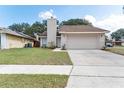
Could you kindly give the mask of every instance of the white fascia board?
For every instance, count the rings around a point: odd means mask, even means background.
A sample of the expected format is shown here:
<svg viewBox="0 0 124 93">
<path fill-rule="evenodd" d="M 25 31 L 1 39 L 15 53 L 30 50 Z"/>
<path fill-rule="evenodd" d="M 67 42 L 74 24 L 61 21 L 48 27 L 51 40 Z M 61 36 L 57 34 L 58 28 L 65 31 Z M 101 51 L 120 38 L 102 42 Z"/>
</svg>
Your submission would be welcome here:
<svg viewBox="0 0 124 93">
<path fill-rule="evenodd" d="M 58 33 L 65 34 L 92 34 L 95 33 L 93 34 L 100 33 L 107 33 L 105 32 L 60 32 Z"/>
</svg>

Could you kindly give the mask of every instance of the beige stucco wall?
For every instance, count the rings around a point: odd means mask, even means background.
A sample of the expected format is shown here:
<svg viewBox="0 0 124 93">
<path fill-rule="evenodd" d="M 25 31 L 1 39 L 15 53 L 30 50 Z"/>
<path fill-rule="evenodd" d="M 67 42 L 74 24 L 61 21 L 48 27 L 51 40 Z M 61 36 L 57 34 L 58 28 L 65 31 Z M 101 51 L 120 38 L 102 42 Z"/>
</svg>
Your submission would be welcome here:
<svg viewBox="0 0 124 93">
<path fill-rule="evenodd" d="M 7 34 L 7 48 L 22 48 L 26 45 L 24 44 L 31 43 L 32 43 L 32 46 L 34 44 L 33 40 L 26 39 L 21 37 L 10 35 Z"/>
<path fill-rule="evenodd" d="M 98 34 L 92 33 L 94 34 L 89 33 L 91 34 L 62 34 L 61 37 L 61 47 L 65 44 L 66 49 L 102 49 L 105 45 L 105 35 L 103 34 Z"/>
<path fill-rule="evenodd" d="M 61 48 L 65 45 L 67 44 L 67 38 L 66 40 L 67 36 L 66 34 L 61 34 Z"/>
<path fill-rule="evenodd" d="M 98 48 L 101 49 L 104 47 L 105 47 L 105 34 L 98 34 L 98 39 L 97 37 L 98 41 L 98 45 L 99 44 Z"/>
</svg>

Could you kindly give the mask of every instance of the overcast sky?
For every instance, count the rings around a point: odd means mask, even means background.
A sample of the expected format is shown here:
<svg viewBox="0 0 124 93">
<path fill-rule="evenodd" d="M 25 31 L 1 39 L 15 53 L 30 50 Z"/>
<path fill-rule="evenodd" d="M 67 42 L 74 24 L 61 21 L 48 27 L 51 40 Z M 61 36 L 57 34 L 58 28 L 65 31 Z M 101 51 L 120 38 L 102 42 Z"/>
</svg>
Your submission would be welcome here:
<svg viewBox="0 0 124 93">
<path fill-rule="evenodd" d="M 70 6 L 48 5 L 35 6 L 29 5 L 25 6 L 21 5 L 23 6 L 0 6 L 0 27 L 6 27 L 14 23 L 29 22 L 27 23 L 31 24 L 36 21 L 43 21 L 41 20 L 46 19 L 52 16 L 56 18 L 60 21 L 67 20 L 73 18 L 84 18 L 88 20 L 94 24 L 92 25 L 99 27 L 112 31 L 112 32 L 120 28 L 124 28 L 124 15 L 122 13 L 122 5 L 114 5 L 110 6 L 104 5 L 106 6 L 91 5 L 93 6 L 89 5 L 90 6 L 84 5 L 80 6 L 78 5 Z"/>
</svg>

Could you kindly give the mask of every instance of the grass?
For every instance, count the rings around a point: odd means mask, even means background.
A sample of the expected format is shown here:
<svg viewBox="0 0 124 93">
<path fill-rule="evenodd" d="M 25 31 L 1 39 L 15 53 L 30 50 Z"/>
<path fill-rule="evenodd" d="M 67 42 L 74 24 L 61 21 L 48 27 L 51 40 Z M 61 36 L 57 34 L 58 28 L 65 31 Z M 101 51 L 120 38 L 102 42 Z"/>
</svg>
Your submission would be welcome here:
<svg viewBox="0 0 124 93">
<path fill-rule="evenodd" d="M 53 51 L 49 49 L 35 48 L 23 48 L 19 49 L 12 49 L 4 50 L 0 50 L 0 64 L 13 64 L 28 65 L 71 65 L 72 63 L 67 52 L 53 52 Z"/>
<path fill-rule="evenodd" d="M 64 75 L 41 75 L 37 74 L 33 75 L 29 74 L 30 75 L 20 74 L 0 74 L 0 88 L 64 88 L 66 86 L 68 78 L 68 76 Z"/>
<path fill-rule="evenodd" d="M 106 51 L 109 51 L 117 54 L 124 55 L 124 47 L 119 46 L 121 47 L 117 46 L 116 47 L 108 48 L 107 47 Z"/>
</svg>

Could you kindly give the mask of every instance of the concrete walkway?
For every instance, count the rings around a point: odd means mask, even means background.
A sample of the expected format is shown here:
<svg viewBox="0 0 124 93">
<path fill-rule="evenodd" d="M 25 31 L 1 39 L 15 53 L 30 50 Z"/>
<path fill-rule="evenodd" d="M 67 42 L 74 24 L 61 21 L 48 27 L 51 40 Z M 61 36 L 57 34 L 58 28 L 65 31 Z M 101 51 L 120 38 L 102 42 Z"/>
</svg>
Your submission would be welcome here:
<svg viewBox="0 0 124 93">
<path fill-rule="evenodd" d="M 63 65 L 0 65 L 0 74 L 56 74 L 65 75 L 69 75 L 71 71 L 72 67 L 71 65 L 65 65 L 67 66 Z"/>
<path fill-rule="evenodd" d="M 52 50 L 54 51 L 52 52 L 67 52 L 67 50 L 63 50 L 60 48 L 56 48 Z"/>
<path fill-rule="evenodd" d="M 85 88 L 83 87 L 90 88 L 103 88 L 120 87 L 124 87 L 124 56 L 108 52 L 100 50 L 68 50 L 69 55 L 74 65 L 68 81 L 67 87 L 76 88 Z"/>
</svg>

